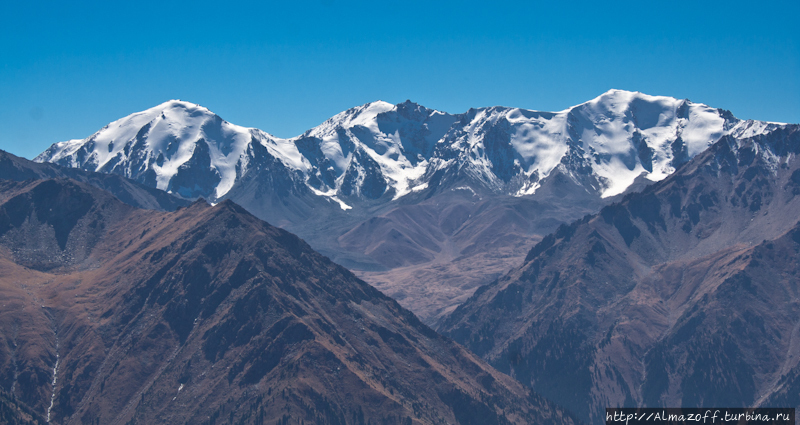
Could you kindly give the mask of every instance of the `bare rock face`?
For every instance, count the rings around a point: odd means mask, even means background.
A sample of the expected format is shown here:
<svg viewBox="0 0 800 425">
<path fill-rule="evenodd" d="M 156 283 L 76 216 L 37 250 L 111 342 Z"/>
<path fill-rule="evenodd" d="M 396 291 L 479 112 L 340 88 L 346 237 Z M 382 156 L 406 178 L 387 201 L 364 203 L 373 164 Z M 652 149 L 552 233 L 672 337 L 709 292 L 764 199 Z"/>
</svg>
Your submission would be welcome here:
<svg viewBox="0 0 800 425">
<path fill-rule="evenodd" d="M 786 126 L 749 138 L 724 137 L 663 181 L 548 235 L 529 252 L 522 266 L 481 289 L 444 321 L 439 329 L 504 371 L 587 421 L 602 423 L 605 406 L 800 406 L 798 387 L 800 310 L 800 270 L 799 179 L 800 126 Z"/>
<path fill-rule="evenodd" d="M 478 424 L 576 423 L 570 415 L 421 323 L 413 314 L 312 249 L 298 237 L 259 220 L 229 200 L 212 207 L 201 201 L 173 212 L 140 210 L 116 201 L 110 194 L 74 180 L 3 182 L 0 192 L 0 416 L 22 423 L 92 424 L 171 423 Z"/>
</svg>

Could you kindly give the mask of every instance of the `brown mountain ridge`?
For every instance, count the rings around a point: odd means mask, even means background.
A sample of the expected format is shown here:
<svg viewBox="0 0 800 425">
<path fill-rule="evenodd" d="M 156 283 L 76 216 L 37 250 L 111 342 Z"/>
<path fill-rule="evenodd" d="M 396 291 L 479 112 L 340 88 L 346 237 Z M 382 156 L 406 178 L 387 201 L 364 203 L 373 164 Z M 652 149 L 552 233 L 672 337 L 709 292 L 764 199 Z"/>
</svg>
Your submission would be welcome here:
<svg viewBox="0 0 800 425">
<path fill-rule="evenodd" d="M 397 303 L 316 252 L 296 236 L 259 220 L 228 200 L 212 207 L 201 201 L 173 212 L 142 210 L 123 204 L 106 192 L 69 179 L 0 183 L 0 389 L 0 413 L 58 424 L 308 423 L 323 424 L 477 424 L 574 423 L 569 414 L 497 371 L 460 346 L 434 332 Z"/>
</svg>

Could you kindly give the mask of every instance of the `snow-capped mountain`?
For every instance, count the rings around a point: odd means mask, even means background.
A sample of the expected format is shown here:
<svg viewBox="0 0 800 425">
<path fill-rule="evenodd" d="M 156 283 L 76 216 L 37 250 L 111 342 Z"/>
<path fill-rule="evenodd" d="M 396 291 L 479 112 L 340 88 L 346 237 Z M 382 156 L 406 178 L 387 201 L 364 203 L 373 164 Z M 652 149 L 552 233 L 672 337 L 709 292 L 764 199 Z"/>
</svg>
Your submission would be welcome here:
<svg viewBox="0 0 800 425">
<path fill-rule="evenodd" d="M 283 140 L 259 130 L 232 125 L 203 107 L 186 102 L 171 101 L 112 123 L 86 139 L 56 143 L 34 160 L 121 175 L 186 198 L 205 197 L 215 201 L 224 197 L 251 169 L 260 147 L 314 194 L 336 201 L 345 210 L 362 200 L 397 199 L 415 191 L 438 192 L 442 186 L 467 185 L 472 189 L 516 196 L 534 195 L 551 174 L 562 174 L 587 191 L 606 198 L 623 192 L 641 175 L 654 182 L 663 179 L 677 167 L 726 134 L 764 131 L 770 124 L 739 121 L 728 112 L 683 100 L 612 90 L 595 99 L 557 113 L 498 107 L 474 109 L 456 116 L 407 102 L 396 105 L 378 101 L 344 111 L 300 136 Z"/>
<path fill-rule="evenodd" d="M 435 151 L 435 147 L 457 120 L 456 116 L 426 108 L 409 101 L 396 105 L 378 101 L 343 112 L 292 140 L 315 168 L 308 181 L 309 185 L 320 191 L 351 197 L 355 195 L 366 199 L 378 199 L 388 192 L 396 199 L 408 193 L 412 185 L 424 174 Z"/>
<path fill-rule="evenodd" d="M 289 169 L 307 172 L 308 164 L 299 153 L 293 143 L 272 136 L 258 129 L 246 128 L 229 123 L 204 107 L 187 102 L 173 100 L 113 122 L 86 139 L 57 143 L 33 160 L 39 162 L 50 162 L 63 166 L 121 175 L 186 198 L 204 197 L 217 200 L 230 190 L 241 176 L 245 174 L 254 156 L 252 145 L 259 144 Z"/>
</svg>

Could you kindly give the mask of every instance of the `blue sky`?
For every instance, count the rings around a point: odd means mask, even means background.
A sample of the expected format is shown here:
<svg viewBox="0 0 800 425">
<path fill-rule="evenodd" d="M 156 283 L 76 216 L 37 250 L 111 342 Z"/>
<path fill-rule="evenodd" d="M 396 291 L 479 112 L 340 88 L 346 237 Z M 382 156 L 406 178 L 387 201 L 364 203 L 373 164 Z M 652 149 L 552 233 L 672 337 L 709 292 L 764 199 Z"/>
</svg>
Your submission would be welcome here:
<svg viewBox="0 0 800 425">
<path fill-rule="evenodd" d="M 222 2 L 68 2 L 60 4 L 35 0 L 3 4 L 0 29 L 0 148 L 30 159 L 56 141 L 86 137 L 113 120 L 175 98 L 202 104 L 232 123 L 259 128 L 280 137 L 293 137 L 346 109 L 379 99 L 395 103 L 408 99 L 432 108 L 458 114 L 472 107 L 499 105 L 555 111 L 586 101 L 612 88 L 687 99 L 730 110 L 740 118 L 800 123 L 800 33 L 796 20 L 800 10 L 797 0 L 758 3 L 722 1 L 616 2 L 507 2 L 343 1 L 239 2 L 232 6 Z"/>
</svg>

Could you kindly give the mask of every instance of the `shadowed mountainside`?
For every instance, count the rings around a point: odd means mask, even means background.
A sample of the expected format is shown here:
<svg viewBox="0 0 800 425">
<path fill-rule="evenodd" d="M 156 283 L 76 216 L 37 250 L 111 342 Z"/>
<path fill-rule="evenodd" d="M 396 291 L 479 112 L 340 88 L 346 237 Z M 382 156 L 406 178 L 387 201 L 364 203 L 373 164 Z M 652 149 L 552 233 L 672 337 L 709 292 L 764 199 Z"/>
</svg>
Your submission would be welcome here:
<svg viewBox="0 0 800 425">
<path fill-rule="evenodd" d="M 435 424 L 575 423 L 566 413 L 421 323 L 412 313 L 313 250 L 297 237 L 257 219 L 229 200 L 212 207 L 200 201 L 174 212 L 144 211 L 121 203 L 105 192 L 73 180 L 4 182 L 0 192 L 0 321 L 0 388 L 20 405 L 56 424 L 210 423 Z"/>
</svg>

